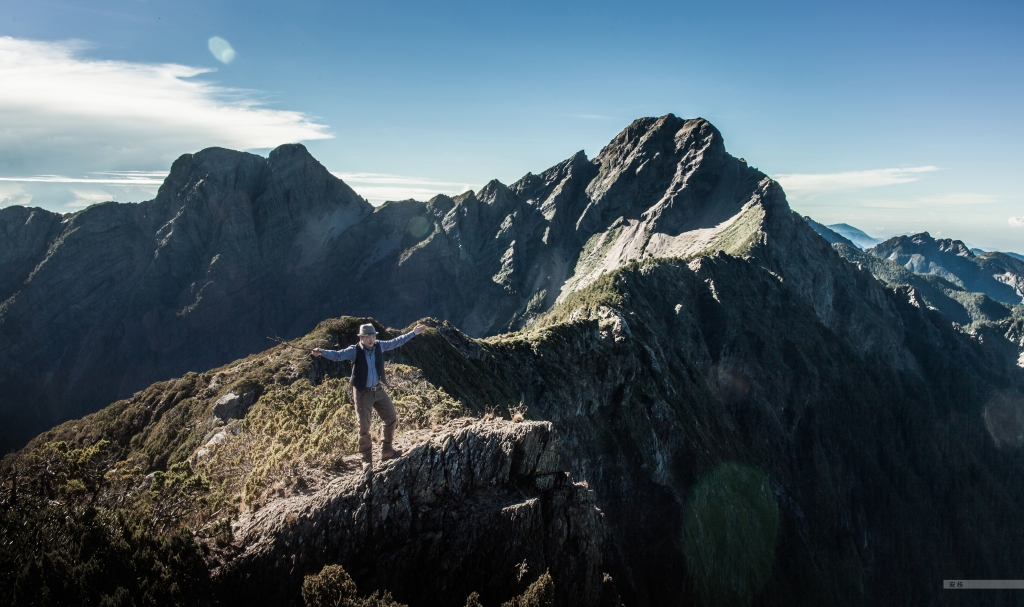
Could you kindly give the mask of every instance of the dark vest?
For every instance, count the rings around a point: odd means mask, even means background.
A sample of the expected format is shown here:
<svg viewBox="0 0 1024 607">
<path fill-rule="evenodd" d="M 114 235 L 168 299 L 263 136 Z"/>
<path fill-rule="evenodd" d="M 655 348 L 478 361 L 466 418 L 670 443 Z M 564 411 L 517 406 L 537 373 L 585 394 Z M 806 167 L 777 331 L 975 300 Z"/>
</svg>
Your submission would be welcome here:
<svg viewBox="0 0 1024 607">
<path fill-rule="evenodd" d="M 352 374 L 350 378 L 350 382 L 353 387 L 362 390 L 366 388 L 368 369 L 365 352 L 361 346 L 357 345 L 356 350 L 356 356 L 352 366 Z M 383 384 L 385 382 L 384 371 L 384 362 L 382 350 L 379 341 L 374 345 L 375 353 L 375 365 L 379 383 Z"/>
</svg>

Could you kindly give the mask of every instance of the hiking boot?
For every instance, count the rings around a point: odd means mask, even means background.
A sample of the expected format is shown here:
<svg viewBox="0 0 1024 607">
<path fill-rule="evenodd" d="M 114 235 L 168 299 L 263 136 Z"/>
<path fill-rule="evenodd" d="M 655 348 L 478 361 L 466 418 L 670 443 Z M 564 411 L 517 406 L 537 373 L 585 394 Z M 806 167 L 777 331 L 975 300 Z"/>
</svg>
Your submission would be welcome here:
<svg viewBox="0 0 1024 607">
<path fill-rule="evenodd" d="M 372 468 L 372 451 L 368 450 L 361 453 L 361 457 L 363 470 L 365 471 Z"/>
<path fill-rule="evenodd" d="M 391 444 L 384 443 L 382 447 L 381 458 L 382 461 L 397 458 L 402 455 L 402 450 L 394 449 Z"/>
</svg>

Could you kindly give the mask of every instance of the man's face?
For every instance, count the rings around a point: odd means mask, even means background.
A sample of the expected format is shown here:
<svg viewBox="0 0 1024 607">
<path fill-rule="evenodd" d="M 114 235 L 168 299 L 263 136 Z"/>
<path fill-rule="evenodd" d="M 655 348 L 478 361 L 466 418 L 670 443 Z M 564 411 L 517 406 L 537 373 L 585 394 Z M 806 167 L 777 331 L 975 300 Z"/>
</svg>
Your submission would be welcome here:
<svg viewBox="0 0 1024 607">
<path fill-rule="evenodd" d="M 376 341 L 375 335 L 365 335 L 360 337 L 360 341 L 364 348 L 368 348 L 373 347 Z"/>
</svg>

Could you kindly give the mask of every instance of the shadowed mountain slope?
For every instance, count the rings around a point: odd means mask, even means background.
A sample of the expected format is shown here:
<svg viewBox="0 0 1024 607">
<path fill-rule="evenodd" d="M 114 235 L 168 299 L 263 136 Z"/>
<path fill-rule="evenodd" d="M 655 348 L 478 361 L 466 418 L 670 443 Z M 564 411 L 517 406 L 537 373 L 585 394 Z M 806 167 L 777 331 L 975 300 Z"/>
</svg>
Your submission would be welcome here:
<svg viewBox="0 0 1024 607">
<path fill-rule="evenodd" d="M 800 290 L 755 259 L 718 253 L 690 260 L 646 260 L 606 274 L 537 319 L 528 330 L 475 341 L 443 321 L 390 356 L 391 388 L 403 422 L 397 441 L 407 454 L 367 478 L 358 473 L 346 365 L 310 358 L 305 349 L 350 344 L 362 318 L 326 321 L 305 338 L 204 373 L 162 383 L 84 419 L 68 422 L 36 438 L 22 453 L 4 460 L 0 498 L 7 540 L 0 552 L 9 588 L 31 583 L 57 587 L 67 573 L 22 574 L 25 559 L 49 558 L 82 559 L 46 539 L 57 532 L 73 537 L 90 528 L 43 525 L 42 520 L 73 521 L 93 508 L 102 520 L 143 520 L 163 534 L 184 533 L 181 546 L 158 544 L 148 552 L 166 572 L 152 592 L 172 592 L 167 582 L 196 578 L 188 591 L 226 605 L 296 604 L 300 580 L 329 564 L 341 564 L 365 590 L 386 589 L 408 605 L 459 605 L 475 589 L 492 605 L 521 591 L 532 578 L 516 571 L 550 569 L 561 605 L 596 605 L 619 594 L 628 605 L 707 604 L 716 596 L 729 603 L 773 605 L 868 604 L 940 604 L 943 592 L 934 581 L 952 578 L 1005 578 L 1024 565 L 1016 548 L 1024 537 L 1024 460 L 1020 443 L 1023 375 L 1010 349 L 955 329 L 945 316 L 922 305 L 911 288 L 881 289 L 884 325 L 905 363 L 901 368 L 855 346 L 827 326 Z M 70 586 L 80 592 L 115 593 L 121 578 L 114 576 Z M 507 416 L 526 410 L 524 425 L 463 416 L 495 410 Z M 119 571 L 106 550 L 94 550 L 89 565 Z M 206 572 L 187 567 L 181 551 L 198 556 Z M 851 279 L 878 285 L 867 272 L 854 270 Z M 840 294 L 832 300 L 837 307 L 855 306 Z M 220 403 L 240 402 L 226 417 Z M 377 325 L 385 337 L 399 333 Z"/>
</svg>

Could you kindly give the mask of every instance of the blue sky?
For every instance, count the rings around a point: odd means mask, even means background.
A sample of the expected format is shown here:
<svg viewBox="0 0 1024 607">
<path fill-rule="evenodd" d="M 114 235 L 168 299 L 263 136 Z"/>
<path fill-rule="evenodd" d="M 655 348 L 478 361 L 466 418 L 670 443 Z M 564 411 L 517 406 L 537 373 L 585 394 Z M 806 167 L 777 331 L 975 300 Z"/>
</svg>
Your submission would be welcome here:
<svg viewBox="0 0 1024 607">
<path fill-rule="evenodd" d="M 728 150 L 781 181 L 794 209 L 825 223 L 848 222 L 877 237 L 924 230 L 985 248 L 1024 251 L 1024 199 L 1017 181 L 1024 162 L 1024 4 L 1005 3 L 519 2 L 419 3 L 118 1 L 16 3 L 3 0 L 0 25 L 0 204 L 32 204 L 66 212 L 107 198 L 133 202 L 150 197 L 175 156 L 215 144 L 261 152 L 280 143 L 302 140 L 319 160 L 372 201 L 476 188 L 494 177 L 509 184 L 527 172 L 539 172 L 583 148 L 591 157 L 633 118 L 669 113 L 708 118 L 723 132 Z M 230 63 L 223 47 L 210 48 L 214 36 L 231 46 Z"/>
</svg>

